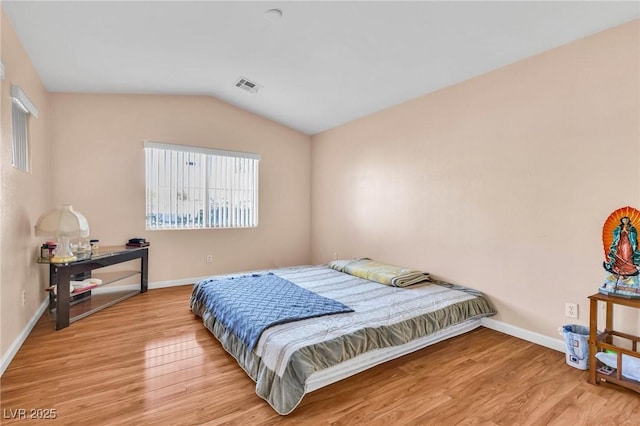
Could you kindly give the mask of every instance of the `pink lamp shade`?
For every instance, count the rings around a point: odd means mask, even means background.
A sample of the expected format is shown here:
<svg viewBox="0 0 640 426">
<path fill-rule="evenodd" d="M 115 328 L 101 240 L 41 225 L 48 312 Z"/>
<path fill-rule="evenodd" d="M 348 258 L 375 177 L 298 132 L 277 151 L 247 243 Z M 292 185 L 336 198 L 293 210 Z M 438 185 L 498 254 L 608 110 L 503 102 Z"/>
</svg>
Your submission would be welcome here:
<svg viewBox="0 0 640 426">
<path fill-rule="evenodd" d="M 54 236 L 58 241 L 55 255 L 50 261 L 56 263 L 64 263 L 73 261 L 77 259 L 70 250 L 69 243 L 70 238 L 89 237 L 89 226 L 85 217 L 80 213 L 73 209 L 72 205 L 61 205 L 60 207 L 41 215 L 35 227 L 36 235 L 43 236 Z"/>
</svg>

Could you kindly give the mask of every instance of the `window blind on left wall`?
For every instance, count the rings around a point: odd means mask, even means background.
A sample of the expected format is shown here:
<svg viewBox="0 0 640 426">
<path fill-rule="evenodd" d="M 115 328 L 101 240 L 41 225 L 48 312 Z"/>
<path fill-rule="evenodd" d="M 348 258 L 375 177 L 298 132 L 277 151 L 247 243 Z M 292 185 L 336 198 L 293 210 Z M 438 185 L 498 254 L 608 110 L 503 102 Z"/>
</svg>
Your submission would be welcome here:
<svg viewBox="0 0 640 426">
<path fill-rule="evenodd" d="M 13 133 L 12 156 L 12 165 L 22 171 L 29 171 L 28 162 L 28 138 L 27 117 L 28 113 L 19 106 L 16 102 L 12 102 L 12 115 Z"/>
<path fill-rule="evenodd" d="M 15 85 L 11 85 L 12 109 L 12 124 L 13 130 L 12 153 L 12 165 L 20 170 L 27 172 L 29 171 L 29 150 L 28 127 L 28 116 L 31 115 L 38 118 L 38 110 L 21 88 Z"/>
</svg>

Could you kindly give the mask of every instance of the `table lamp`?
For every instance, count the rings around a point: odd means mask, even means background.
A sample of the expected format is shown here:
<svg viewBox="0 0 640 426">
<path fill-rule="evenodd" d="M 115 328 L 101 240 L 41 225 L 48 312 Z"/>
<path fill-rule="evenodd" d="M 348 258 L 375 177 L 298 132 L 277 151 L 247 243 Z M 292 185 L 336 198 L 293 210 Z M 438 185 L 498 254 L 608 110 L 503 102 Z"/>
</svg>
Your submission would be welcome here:
<svg viewBox="0 0 640 426">
<path fill-rule="evenodd" d="M 80 213 L 73 209 L 72 205 L 62 205 L 59 207 L 41 215 L 35 227 L 36 231 L 36 235 L 45 236 L 53 236 L 57 241 L 57 247 L 55 251 L 55 255 L 49 260 L 53 263 L 68 263 L 78 259 L 72 252 L 70 248 L 70 238 L 89 237 L 89 226 L 85 217 Z"/>
</svg>

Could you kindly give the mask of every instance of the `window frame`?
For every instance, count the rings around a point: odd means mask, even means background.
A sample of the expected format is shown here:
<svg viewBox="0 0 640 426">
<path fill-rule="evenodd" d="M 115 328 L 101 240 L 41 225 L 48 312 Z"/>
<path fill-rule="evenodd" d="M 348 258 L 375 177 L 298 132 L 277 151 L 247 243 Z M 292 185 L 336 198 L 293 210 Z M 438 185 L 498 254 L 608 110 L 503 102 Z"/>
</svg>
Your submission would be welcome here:
<svg viewBox="0 0 640 426">
<path fill-rule="evenodd" d="M 145 161 L 145 230 L 237 229 L 254 228 L 258 226 L 259 210 L 259 162 L 261 158 L 259 154 L 149 141 L 144 141 Z M 217 159 L 217 169 L 212 162 Z"/>
</svg>

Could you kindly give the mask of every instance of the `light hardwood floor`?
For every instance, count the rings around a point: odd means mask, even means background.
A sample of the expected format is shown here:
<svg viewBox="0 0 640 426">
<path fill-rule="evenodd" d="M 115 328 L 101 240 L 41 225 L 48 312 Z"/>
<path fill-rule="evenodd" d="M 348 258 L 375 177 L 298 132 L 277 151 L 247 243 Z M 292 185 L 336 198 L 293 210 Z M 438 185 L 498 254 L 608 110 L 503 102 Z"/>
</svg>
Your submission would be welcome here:
<svg viewBox="0 0 640 426">
<path fill-rule="evenodd" d="M 64 330 L 54 331 L 54 322 L 45 315 L 39 322 L 1 379 L 2 424 L 139 425 L 225 424 L 260 425 L 285 424 L 388 425 L 457 425 L 461 424 L 504 425 L 544 424 L 563 425 L 640 425 L 640 394 L 608 385 L 594 386 L 587 383 L 587 373 L 565 365 L 564 354 L 484 328 L 451 339 L 382 365 L 307 395 L 293 413 L 282 418 L 254 393 L 254 384 L 189 310 L 188 303 L 191 285 L 149 291 L 77 322 Z M 35 409 L 55 410 L 55 420 L 28 420 L 31 415 L 48 413 Z M 20 409 L 24 409 L 27 420 L 11 418 L 20 416 Z"/>
</svg>

